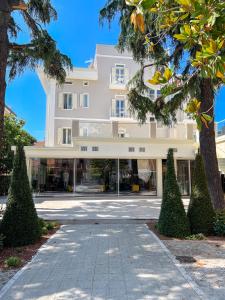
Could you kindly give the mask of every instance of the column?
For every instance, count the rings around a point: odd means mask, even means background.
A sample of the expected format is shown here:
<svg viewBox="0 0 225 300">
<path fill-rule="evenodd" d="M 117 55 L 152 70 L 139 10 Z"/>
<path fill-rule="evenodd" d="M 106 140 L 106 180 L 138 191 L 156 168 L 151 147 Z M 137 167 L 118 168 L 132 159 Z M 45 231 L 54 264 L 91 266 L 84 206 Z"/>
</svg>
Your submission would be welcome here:
<svg viewBox="0 0 225 300">
<path fill-rule="evenodd" d="M 163 185 L 162 170 L 162 159 L 157 159 L 156 163 L 157 177 L 157 196 L 161 198 L 163 194 Z"/>
<path fill-rule="evenodd" d="M 73 191 L 75 194 L 76 182 L 76 159 L 74 159 L 73 166 Z"/>
</svg>

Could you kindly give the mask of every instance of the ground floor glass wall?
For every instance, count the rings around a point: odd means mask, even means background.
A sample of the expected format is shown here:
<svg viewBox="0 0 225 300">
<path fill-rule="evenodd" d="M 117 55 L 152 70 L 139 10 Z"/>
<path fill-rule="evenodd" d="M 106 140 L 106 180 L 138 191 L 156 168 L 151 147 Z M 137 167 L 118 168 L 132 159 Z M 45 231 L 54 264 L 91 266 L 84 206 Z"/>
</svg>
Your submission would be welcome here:
<svg viewBox="0 0 225 300">
<path fill-rule="evenodd" d="M 31 183 L 33 190 L 42 192 L 47 191 L 67 191 L 69 192 L 73 190 L 73 177 L 74 159 L 32 159 L 32 174 Z"/>
<path fill-rule="evenodd" d="M 138 193 L 150 195 L 157 195 L 156 170 L 156 160 L 126 159 L 121 160 L 111 159 L 37 159 L 32 159 L 32 175 L 31 181 L 33 189 L 39 191 L 74 191 L 81 194 L 90 193 L 106 193 L 119 194 Z"/>
</svg>

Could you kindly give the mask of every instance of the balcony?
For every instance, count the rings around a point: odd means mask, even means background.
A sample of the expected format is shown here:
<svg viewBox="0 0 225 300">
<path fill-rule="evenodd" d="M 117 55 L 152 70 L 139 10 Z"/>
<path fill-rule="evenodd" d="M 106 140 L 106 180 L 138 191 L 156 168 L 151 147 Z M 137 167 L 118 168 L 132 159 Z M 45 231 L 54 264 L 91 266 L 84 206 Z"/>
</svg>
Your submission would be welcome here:
<svg viewBox="0 0 225 300">
<path fill-rule="evenodd" d="M 113 67 L 112 70 L 110 77 L 110 83 L 109 88 L 112 89 L 126 90 L 126 86 L 129 81 L 129 72 L 127 68 L 121 68 Z"/>
<path fill-rule="evenodd" d="M 194 124 L 177 124 L 172 127 L 164 127 L 157 128 L 157 123 L 148 123 L 141 126 L 137 123 L 129 123 L 126 121 L 122 121 L 117 120 L 106 122 L 107 121 L 100 122 L 90 121 L 74 121 L 73 126 L 73 138 L 96 139 L 130 139 L 141 140 L 148 142 L 149 139 L 156 140 L 186 140 L 195 142 L 196 141 L 195 137 L 196 127 Z M 122 117 L 125 118 L 126 114 Z"/>
<path fill-rule="evenodd" d="M 128 112 L 124 110 L 116 110 L 112 109 L 110 115 L 111 118 L 120 118 L 118 119 L 125 118 L 131 118 L 131 114 Z"/>
</svg>

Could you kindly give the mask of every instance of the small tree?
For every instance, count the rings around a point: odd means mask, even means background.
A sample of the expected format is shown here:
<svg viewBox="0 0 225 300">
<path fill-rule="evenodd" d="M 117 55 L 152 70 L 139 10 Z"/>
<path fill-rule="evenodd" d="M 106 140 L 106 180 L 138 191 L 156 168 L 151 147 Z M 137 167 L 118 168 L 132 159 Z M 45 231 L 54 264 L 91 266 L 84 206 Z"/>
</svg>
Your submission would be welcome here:
<svg viewBox="0 0 225 300">
<path fill-rule="evenodd" d="M 205 170 L 201 154 L 197 154 L 195 161 L 195 165 L 192 184 L 192 190 L 191 197 L 188 209 L 188 216 L 190 224 L 191 232 L 194 234 L 200 233 L 207 234 L 212 233 L 213 229 L 213 222 L 215 215 L 212 204 L 206 180 Z"/>
<path fill-rule="evenodd" d="M 167 159 L 167 170 L 165 178 L 163 197 L 160 215 L 158 224 L 158 228 L 161 234 L 168 236 L 182 238 L 189 235 L 190 231 L 188 221 L 181 198 L 181 194 L 177 183 L 174 166 L 173 151 L 172 149 L 169 149 Z"/>
<path fill-rule="evenodd" d="M 6 209 L 3 218 L 1 225 L 1 232 L 5 237 L 4 244 L 10 246 L 21 246 L 36 242 L 40 236 L 40 229 L 38 223 L 38 219 L 35 207 L 32 198 L 32 196 L 28 178 L 25 158 L 25 154 L 22 146 L 18 146 L 17 149 L 14 161 L 13 171 L 9 193 Z"/>
</svg>

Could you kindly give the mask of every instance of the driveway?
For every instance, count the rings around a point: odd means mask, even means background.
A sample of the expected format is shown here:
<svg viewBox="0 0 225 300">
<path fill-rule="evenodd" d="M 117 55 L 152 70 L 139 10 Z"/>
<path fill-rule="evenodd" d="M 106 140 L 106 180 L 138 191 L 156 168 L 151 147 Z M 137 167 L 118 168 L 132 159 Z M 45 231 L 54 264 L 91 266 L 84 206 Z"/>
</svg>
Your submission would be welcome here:
<svg viewBox="0 0 225 300">
<path fill-rule="evenodd" d="M 35 198 L 35 203 L 39 216 L 48 220 L 80 220 L 111 219 L 117 220 L 140 219 L 158 219 L 160 211 L 161 199 L 157 198 L 128 198 L 116 198 L 118 197 L 108 199 L 100 198 L 71 198 L 64 198 L 59 196 L 50 198 L 45 197 Z M 184 203 L 186 207 L 189 200 L 185 198 Z"/>
<path fill-rule="evenodd" d="M 135 224 L 111 225 L 102 224 L 98 225 L 64 225 L 41 249 L 33 261 L 2 290 L 0 299 L 9 300 L 51 300 L 62 299 L 67 300 L 71 299 L 78 300 L 147 300 L 192 300 L 202 299 L 197 290 L 188 280 L 185 275 L 177 266 L 155 236 L 147 229 L 146 225 Z"/>
</svg>

